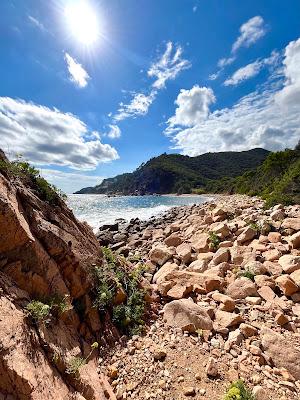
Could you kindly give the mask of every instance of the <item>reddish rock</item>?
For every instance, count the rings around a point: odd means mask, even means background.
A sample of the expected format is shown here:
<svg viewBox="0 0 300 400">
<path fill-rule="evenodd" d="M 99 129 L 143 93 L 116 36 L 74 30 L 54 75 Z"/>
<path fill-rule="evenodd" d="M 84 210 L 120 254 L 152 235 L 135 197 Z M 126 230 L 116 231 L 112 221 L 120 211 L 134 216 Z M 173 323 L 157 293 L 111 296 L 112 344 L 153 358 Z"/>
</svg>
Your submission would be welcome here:
<svg viewBox="0 0 300 400">
<path fill-rule="evenodd" d="M 285 296 L 290 296 L 298 291 L 299 288 L 298 287 L 295 282 L 291 279 L 289 275 L 280 275 L 276 280 L 277 285 L 279 286 Z"/>
<path fill-rule="evenodd" d="M 171 246 L 177 247 L 178 246 L 182 243 L 182 239 L 181 238 L 178 234 L 174 233 L 171 234 L 171 235 L 167 237 L 164 241 L 165 244 L 170 247 Z"/>
<path fill-rule="evenodd" d="M 191 259 L 191 245 L 187 243 L 183 243 L 177 247 L 176 250 L 177 255 L 179 256 L 184 264 L 189 262 Z"/>
<path fill-rule="evenodd" d="M 273 290 L 268 286 L 263 286 L 258 290 L 258 294 L 265 300 L 271 302 L 273 301 L 276 296 Z"/>
<path fill-rule="evenodd" d="M 268 235 L 268 240 L 272 243 L 276 243 L 281 242 L 282 238 L 280 233 L 278 232 L 270 232 Z"/>
<path fill-rule="evenodd" d="M 286 218 L 283 222 L 281 226 L 285 229 L 293 229 L 295 231 L 300 231 L 300 218 Z"/>
<path fill-rule="evenodd" d="M 291 254 L 288 254 L 281 257 L 280 257 L 279 261 L 278 261 L 282 268 L 285 273 L 289 274 L 299 269 L 300 269 L 300 256 L 295 256 Z"/>
<path fill-rule="evenodd" d="M 293 249 L 297 249 L 300 248 L 300 231 L 298 232 L 297 232 L 290 237 L 289 240 L 291 242 Z"/>
<path fill-rule="evenodd" d="M 215 324 L 223 328 L 227 328 L 238 325 L 244 321 L 242 317 L 238 314 L 233 313 L 219 310 L 216 310 L 215 315 Z"/>
<path fill-rule="evenodd" d="M 243 299 L 249 296 L 253 296 L 257 295 L 257 291 L 255 285 L 250 279 L 243 277 L 237 279 L 229 285 L 227 289 L 226 294 L 230 296 L 234 299 Z"/>
</svg>

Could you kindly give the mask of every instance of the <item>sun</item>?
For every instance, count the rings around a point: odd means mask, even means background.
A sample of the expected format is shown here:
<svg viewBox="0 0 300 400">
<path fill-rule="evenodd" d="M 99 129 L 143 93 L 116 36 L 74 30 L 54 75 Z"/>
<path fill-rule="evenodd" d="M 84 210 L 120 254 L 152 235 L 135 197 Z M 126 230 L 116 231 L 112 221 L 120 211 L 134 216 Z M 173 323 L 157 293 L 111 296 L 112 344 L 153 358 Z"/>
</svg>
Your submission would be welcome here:
<svg viewBox="0 0 300 400">
<path fill-rule="evenodd" d="M 74 0 L 66 6 L 65 11 L 65 15 L 67 22 L 68 28 L 75 39 L 82 43 L 84 45 L 89 46 L 95 43 L 99 36 L 99 25 L 96 13 L 95 12 L 90 5 L 87 0 Z"/>
</svg>

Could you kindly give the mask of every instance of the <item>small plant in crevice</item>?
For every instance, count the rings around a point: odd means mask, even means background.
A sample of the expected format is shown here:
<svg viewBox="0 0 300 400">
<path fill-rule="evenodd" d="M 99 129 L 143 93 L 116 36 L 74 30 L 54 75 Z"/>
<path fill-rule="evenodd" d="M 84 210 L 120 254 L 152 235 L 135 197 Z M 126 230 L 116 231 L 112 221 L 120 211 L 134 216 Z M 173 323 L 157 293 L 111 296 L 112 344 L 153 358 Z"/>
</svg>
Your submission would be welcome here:
<svg viewBox="0 0 300 400">
<path fill-rule="evenodd" d="M 94 342 L 91 346 L 91 350 L 89 354 L 85 358 L 78 356 L 72 357 L 69 361 L 67 365 L 67 367 L 65 371 L 66 373 L 71 375 L 75 375 L 79 372 L 80 368 L 87 364 L 88 361 L 94 350 L 98 348 L 98 342 Z"/>
<path fill-rule="evenodd" d="M 217 250 L 221 241 L 221 240 L 217 234 L 213 232 L 209 232 L 209 237 L 210 245 L 213 250 Z"/>
<path fill-rule="evenodd" d="M 231 384 L 228 390 L 223 399 L 224 400 L 255 400 L 255 398 L 251 391 L 245 384 L 242 380 L 237 380 Z"/>
<path fill-rule="evenodd" d="M 31 302 L 27 304 L 26 309 L 31 317 L 35 322 L 46 322 L 46 323 L 50 321 L 50 316 L 51 308 L 49 305 L 37 300 L 32 300 Z"/>
<path fill-rule="evenodd" d="M 238 273 L 238 277 L 245 277 L 251 280 L 252 281 L 254 281 L 255 275 L 255 273 L 249 269 L 245 270 L 243 270 Z"/>
<path fill-rule="evenodd" d="M 130 335 L 142 332 L 144 323 L 143 318 L 145 311 L 145 291 L 141 287 L 141 282 L 143 274 L 146 270 L 144 264 L 139 262 L 133 267 L 130 261 L 126 260 L 123 256 L 117 256 L 109 249 L 104 247 L 102 248 L 105 259 L 103 267 L 94 267 L 94 287 L 93 291 L 94 299 L 94 305 L 99 309 L 100 313 L 107 310 L 111 312 L 113 321 L 118 328 L 125 333 Z M 114 303 L 117 292 L 121 289 L 124 293 L 124 303 L 115 305 Z"/>
</svg>

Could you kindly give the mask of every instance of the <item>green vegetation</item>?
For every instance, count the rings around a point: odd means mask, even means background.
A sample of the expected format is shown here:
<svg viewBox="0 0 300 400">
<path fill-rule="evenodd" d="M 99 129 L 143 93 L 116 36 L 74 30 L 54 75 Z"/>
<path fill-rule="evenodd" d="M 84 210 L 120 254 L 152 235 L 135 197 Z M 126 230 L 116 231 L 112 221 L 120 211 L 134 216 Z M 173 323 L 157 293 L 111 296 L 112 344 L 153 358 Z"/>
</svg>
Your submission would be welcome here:
<svg viewBox="0 0 300 400">
<path fill-rule="evenodd" d="M 217 235 L 217 234 L 213 232 L 209 232 L 209 235 L 210 245 L 213 250 L 217 250 L 221 241 L 221 240 Z"/>
<path fill-rule="evenodd" d="M 251 196 L 256 195 L 261 196 L 266 202 L 266 209 L 274 205 L 280 203 L 285 205 L 299 203 L 300 201 L 300 148 L 299 143 L 294 150 L 288 150 L 270 153 L 263 163 L 255 170 L 249 171 L 235 178 L 228 178 L 216 181 L 211 181 L 207 187 L 212 192 L 223 192 L 247 194 Z"/>
<path fill-rule="evenodd" d="M 68 296 L 54 295 L 42 301 L 38 300 L 33 300 L 27 304 L 26 309 L 31 317 L 35 322 L 41 322 L 50 323 L 52 316 L 57 316 L 61 314 L 66 311 L 69 307 L 67 300 Z"/>
<path fill-rule="evenodd" d="M 91 350 L 89 354 L 85 358 L 77 356 L 70 359 L 70 361 L 69 361 L 65 372 L 68 374 L 71 374 L 76 375 L 82 366 L 84 366 L 88 361 L 93 352 L 93 350 L 98 348 L 98 342 L 94 342 L 91 346 Z"/>
<path fill-rule="evenodd" d="M 269 152 L 263 149 L 253 149 L 253 150 L 242 152 L 229 152 L 209 153 L 194 157 L 190 157 L 177 154 L 163 154 L 157 157 L 150 159 L 147 163 L 143 164 L 132 173 L 128 173 L 104 180 L 101 184 L 92 188 L 85 188 L 77 193 L 115 193 L 130 194 L 135 193 L 144 194 L 159 193 L 157 194 L 172 193 L 192 193 L 202 193 L 207 190 L 208 184 L 213 181 L 227 177 L 232 178 L 242 174 L 247 171 L 256 167 L 264 161 Z"/>
<path fill-rule="evenodd" d="M 46 201 L 52 205 L 58 205 L 59 199 L 66 200 L 66 195 L 62 191 L 46 181 L 40 174 L 39 170 L 32 166 L 26 161 L 19 156 L 16 160 L 10 162 L 6 160 L 0 160 L 0 172 L 4 173 L 14 179 L 19 179 L 28 185 L 32 189 L 35 191 L 39 198 Z"/>
<path fill-rule="evenodd" d="M 234 382 L 233 382 L 229 388 L 223 400 L 255 400 L 255 398 L 251 391 L 246 386 L 242 380 L 238 380 Z"/>
<path fill-rule="evenodd" d="M 37 300 L 32 300 L 31 302 L 27 304 L 26 309 L 29 313 L 32 318 L 36 321 L 45 321 L 48 319 L 46 318 L 50 316 L 51 307 L 49 305 Z"/>
<path fill-rule="evenodd" d="M 144 324 L 143 317 L 145 313 L 145 292 L 141 287 L 141 279 L 145 269 L 144 265 L 140 262 L 133 267 L 130 262 L 121 256 L 116 256 L 110 249 L 103 247 L 103 253 L 105 258 L 105 262 L 103 266 L 94 268 L 94 277 L 95 285 L 93 290 L 94 304 L 101 312 L 108 310 L 112 313 L 113 320 L 117 327 L 125 333 L 130 335 L 138 333 L 142 330 Z M 120 304 L 115 305 L 114 302 L 119 291 L 123 294 L 124 301 Z"/>
<path fill-rule="evenodd" d="M 255 273 L 248 269 L 249 270 L 245 270 L 241 271 L 237 274 L 239 277 L 245 277 L 253 281 L 254 281 L 255 275 Z"/>
</svg>

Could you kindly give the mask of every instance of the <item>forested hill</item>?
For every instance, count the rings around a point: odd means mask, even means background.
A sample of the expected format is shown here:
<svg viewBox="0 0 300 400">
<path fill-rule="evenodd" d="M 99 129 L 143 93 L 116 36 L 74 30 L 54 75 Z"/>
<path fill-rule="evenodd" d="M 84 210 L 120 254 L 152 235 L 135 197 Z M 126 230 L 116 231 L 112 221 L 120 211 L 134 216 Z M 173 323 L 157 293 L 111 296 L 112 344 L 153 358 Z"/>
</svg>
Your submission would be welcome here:
<svg viewBox="0 0 300 400">
<path fill-rule="evenodd" d="M 132 173 L 127 173 L 111 178 L 106 179 L 99 185 L 82 189 L 76 193 L 83 194 L 87 193 L 94 194 L 107 194 L 111 193 L 124 194 L 151 194 L 156 193 L 160 194 L 173 193 L 189 193 L 194 188 L 204 189 L 211 180 L 218 180 L 226 177 L 233 178 L 257 167 L 265 160 L 269 153 L 269 151 L 259 148 L 247 151 L 239 152 L 228 152 L 208 153 L 193 157 L 186 156 L 175 154 L 163 154 L 150 160 L 138 168 Z"/>
</svg>

